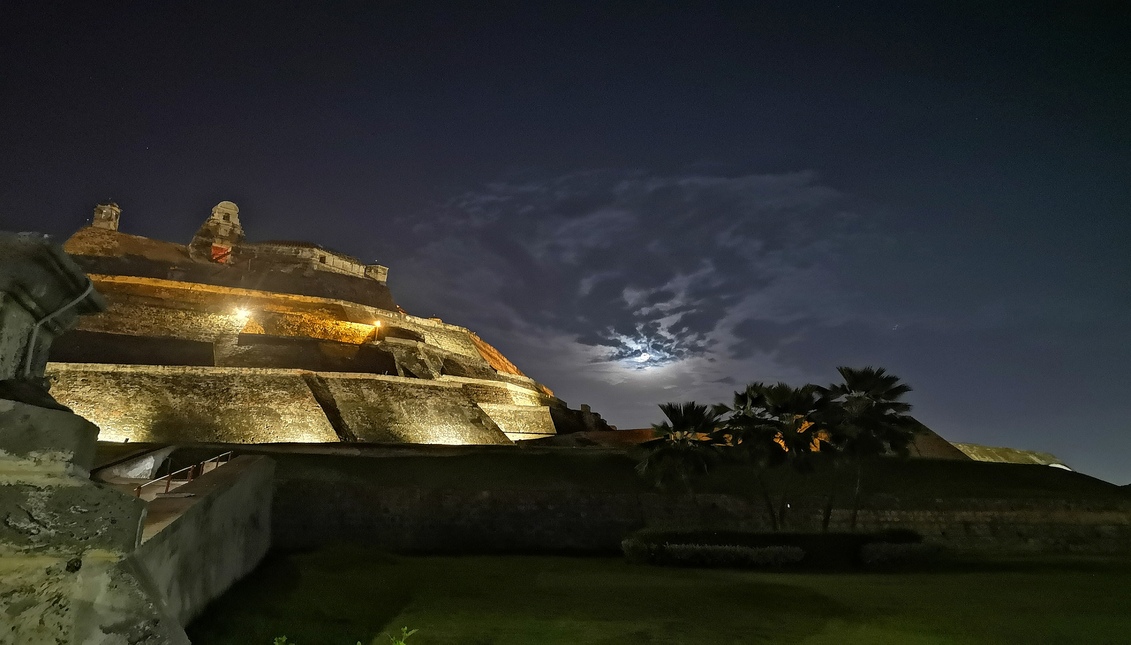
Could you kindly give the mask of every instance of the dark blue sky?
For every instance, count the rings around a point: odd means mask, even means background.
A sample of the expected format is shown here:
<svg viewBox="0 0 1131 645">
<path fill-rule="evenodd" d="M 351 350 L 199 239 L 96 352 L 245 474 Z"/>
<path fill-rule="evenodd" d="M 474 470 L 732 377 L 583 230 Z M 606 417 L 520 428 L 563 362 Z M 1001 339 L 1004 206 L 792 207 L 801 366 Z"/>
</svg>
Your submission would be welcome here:
<svg viewBox="0 0 1131 645">
<path fill-rule="evenodd" d="M 317 8 L 279 3 L 4 3 L 0 7 L 0 227 L 67 235 L 85 222 L 95 202 L 112 197 L 123 207 L 123 231 L 186 242 L 216 201 L 234 200 L 251 239 L 306 238 L 389 266 L 392 291 L 410 312 L 470 326 L 574 405 L 586 402 L 624 428 L 655 422 L 662 400 L 725 400 L 733 388 L 751 380 L 832 381 L 836 365 L 883 365 L 916 387 L 910 398 L 920 419 L 951 440 L 1051 451 L 1080 470 L 1120 483 L 1131 481 L 1131 398 L 1127 394 L 1131 343 L 1131 14 L 1124 3 L 616 3 L 322 3 Z"/>
</svg>

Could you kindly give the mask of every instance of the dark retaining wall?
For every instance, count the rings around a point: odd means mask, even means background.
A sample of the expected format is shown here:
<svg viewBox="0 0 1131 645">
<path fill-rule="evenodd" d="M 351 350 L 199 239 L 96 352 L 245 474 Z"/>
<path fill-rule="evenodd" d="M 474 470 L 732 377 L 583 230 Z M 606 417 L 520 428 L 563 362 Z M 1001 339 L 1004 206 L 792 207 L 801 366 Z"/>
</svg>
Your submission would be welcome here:
<svg viewBox="0 0 1131 645">
<path fill-rule="evenodd" d="M 639 528 L 710 526 L 770 531 L 763 499 L 715 492 L 689 495 L 662 494 L 626 481 L 584 481 L 599 467 L 579 462 L 580 481 L 564 482 L 532 471 L 526 488 L 485 473 L 483 487 L 474 484 L 479 478 L 466 476 L 466 463 L 452 469 L 464 473 L 463 480 L 416 481 L 411 472 L 406 476 L 399 458 L 335 457 L 292 454 L 278 457 L 273 532 L 277 549 L 303 549 L 334 541 L 362 542 L 393 551 L 478 553 L 507 552 L 615 552 L 624 536 Z M 999 499 L 994 497 L 904 500 L 874 494 L 857 516 L 858 531 L 911 528 L 934 542 L 961 549 L 1025 552 L 1131 552 L 1131 501 L 1111 485 L 1114 494 L 1075 499 L 1025 498 Z M 792 499 L 787 529 L 820 531 L 825 497 L 800 495 Z M 851 511 L 839 506 L 831 514 L 830 530 L 849 530 Z M 432 457 L 433 467 L 448 458 L 455 467 L 457 457 Z M 601 468 L 625 466 L 612 457 Z M 1107 485 L 1092 479 L 1101 491 Z M 1013 468 L 1043 468 L 1039 466 L 1009 466 Z"/>
<path fill-rule="evenodd" d="M 759 503 L 729 495 L 705 494 L 690 497 L 647 494 L 553 491 L 474 491 L 455 489 L 391 488 L 371 489 L 351 483 L 281 480 L 276 491 L 274 534 L 277 549 L 304 549 L 335 541 L 360 542 L 395 551 L 466 553 L 615 552 L 624 536 L 643 527 L 715 526 L 767 531 L 771 529 Z M 961 549 L 1036 552 L 1106 553 L 1131 550 L 1131 509 L 1067 508 L 1045 502 L 1028 507 L 998 500 L 961 500 L 971 507 L 963 510 L 860 510 L 857 530 L 868 531 L 910 527 L 930 541 Z M 796 511 L 786 527 L 790 530 L 821 530 L 821 512 L 809 509 Z M 850 531 L 849 509 L 834 509 L 829 529 L 833 531 Z"/>
</svg>

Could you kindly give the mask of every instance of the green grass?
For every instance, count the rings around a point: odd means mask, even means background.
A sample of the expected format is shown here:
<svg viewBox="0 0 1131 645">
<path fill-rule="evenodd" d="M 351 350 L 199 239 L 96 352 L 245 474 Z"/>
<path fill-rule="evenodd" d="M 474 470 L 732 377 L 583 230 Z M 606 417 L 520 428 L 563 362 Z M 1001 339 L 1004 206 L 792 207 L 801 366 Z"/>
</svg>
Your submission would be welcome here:
<svg viewBox="0 0 1131 645">
<path fill-rule="evenodd" d="M 800 643 L 817 644 L 850 643 L 936 644 L 949 643 L 1128 643 L 1131 639 L 1131 558 L 1045 559 L 952 563 L 936 571 L 890 574 L 801 574 L 658 568 L 629 564 L 619 559 L 542 557 L 400 557 L 355 548 L 335 547 L 312 553 L 273 558 L 210 607 L 188 630 L 196 645 L 269 645 L 275 636 L 285 635 L 297 645 L 347 645 L 389 642 L 381 633 L 397 633 L 402 626 L 421 629 L 410 641 L 410 645 L 655 644 Z"/>
</svg>

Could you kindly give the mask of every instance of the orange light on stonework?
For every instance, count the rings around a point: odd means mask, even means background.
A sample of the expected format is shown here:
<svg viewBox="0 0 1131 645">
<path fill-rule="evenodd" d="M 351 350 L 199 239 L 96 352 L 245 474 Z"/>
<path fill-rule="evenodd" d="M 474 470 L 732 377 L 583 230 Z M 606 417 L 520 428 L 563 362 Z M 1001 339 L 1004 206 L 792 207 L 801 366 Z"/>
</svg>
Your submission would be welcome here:
<svg viewBox="0 0 1131 645">
<path fill-rule="evenodd" d="M 239 307 L 234 310 L 234 315 L 238 321 L 246 321 L 250 318 L 251 314 L 250 310 L 244 307 Z"/>
<path fill-rule="evenodd" d="M 373 327 L 379 327 L 382 325 L 381 321 L 374 321 L 373 325 L 375 326 Z"/>
</svg>

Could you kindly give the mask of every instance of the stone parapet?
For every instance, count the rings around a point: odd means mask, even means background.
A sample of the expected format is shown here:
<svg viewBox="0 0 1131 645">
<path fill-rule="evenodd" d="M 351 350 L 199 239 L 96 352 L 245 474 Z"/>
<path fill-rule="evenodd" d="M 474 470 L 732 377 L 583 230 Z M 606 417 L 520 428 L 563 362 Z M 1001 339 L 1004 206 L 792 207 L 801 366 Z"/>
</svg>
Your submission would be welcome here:
<svg viewBox="0 0 1131 645">
<path fill-rule="evenodd" d="M 0 451 L 0 469 L 7 473 L 33 470 L 40 473 L 48 473 L 86 478 L 93 464 L 95 443 L 99 432 L 96 426 L 80 416 L 60 410 L 50 409 L 9 400 L 0 399 L 0 427 L 3 433 L 3 447 Z"/>
</svg>

